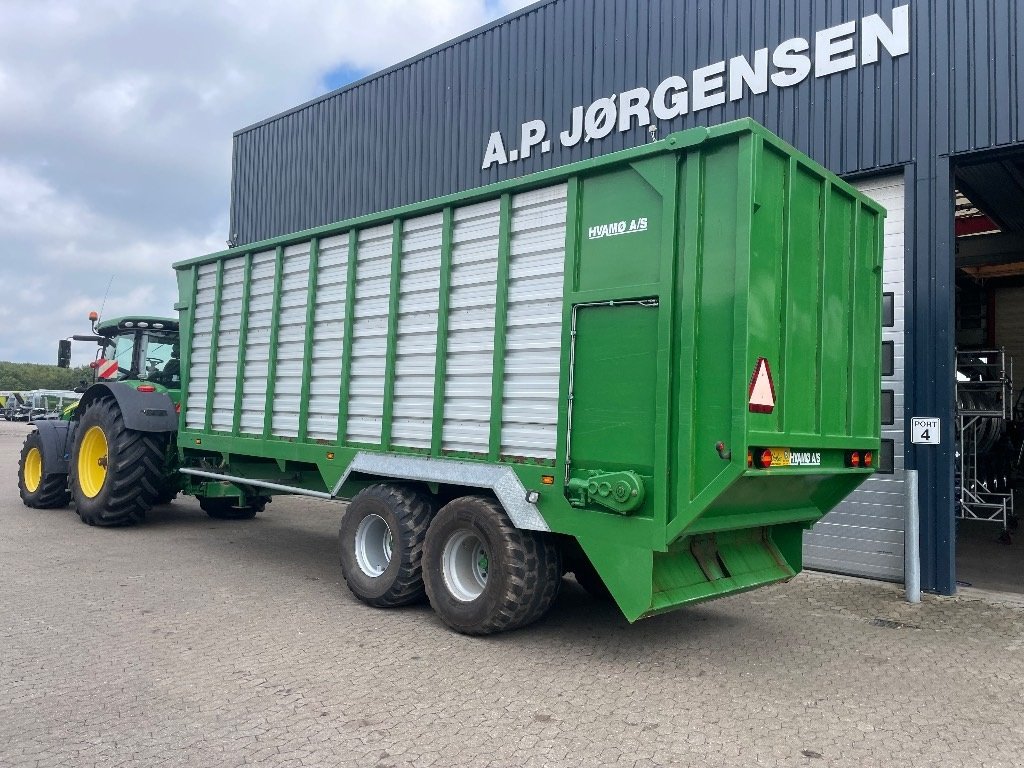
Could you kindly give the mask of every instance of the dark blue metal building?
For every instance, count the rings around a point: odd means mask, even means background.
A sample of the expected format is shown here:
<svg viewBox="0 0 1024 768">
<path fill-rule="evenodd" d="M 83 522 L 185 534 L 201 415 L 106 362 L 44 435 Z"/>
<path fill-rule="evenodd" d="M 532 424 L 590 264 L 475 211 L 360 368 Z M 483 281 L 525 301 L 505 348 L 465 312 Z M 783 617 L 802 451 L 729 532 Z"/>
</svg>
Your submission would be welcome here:
<svg viewBox="0 0 1024 768">
<path fill-rule="evenodd" d="M 235 133 L 230 237 L 243 244 L 524 174 L 639 144 L 679 129 L 751 116 L 831 169 L 852 179 L 890 209 L 886 246 L 886 288 L 893 304 L 883 336 L 889 367 L 881 383 L 887 411 L 885 470 L 807 536 L 805 557 L 812 566 L 899 581 L 903 571 L 903 471 L 916 467 L 920 476 L 922 583 L 940 594 L 955 591 L 954 403 L 956 318 L 954 191 L 960 166 L 964 177 L 988 178 L 997 166 L 1009 180 L 998 194 L 975 181 L 970 200 L 988 214 L 1016 193 L 1024 203 L 1024 173 L 1014 183 L 1012 149 L 1024 145 L 1024 11 L 1013 0 L 560 0 L 545 0 L 429 52 Z M 912 444 L 908 427 L 913 416 L 939 417 L 943 433 L 939 445 Z M 1010 216 L 990 216 L 1002 236 L 1015 236 Z"/>
</svg>

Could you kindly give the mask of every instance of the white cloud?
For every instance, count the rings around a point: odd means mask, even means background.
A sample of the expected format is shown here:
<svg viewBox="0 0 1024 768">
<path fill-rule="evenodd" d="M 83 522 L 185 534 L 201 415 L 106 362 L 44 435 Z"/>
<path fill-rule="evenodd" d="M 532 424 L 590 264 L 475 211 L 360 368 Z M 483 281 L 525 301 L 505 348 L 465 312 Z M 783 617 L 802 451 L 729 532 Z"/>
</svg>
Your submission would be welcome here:
<svg viewBox="0 0 1024 768">
<path fill-rule="evenodd" d="M 287 3 L 253 0 L 212 3 L 197 0 L 35 0 L 0 0 L 0 231 L 0 262 L 5 298 L 0 310 L 6 333 L 0 335 L 0 360 L 52 362 L 57 339 L 85 329 L 85 313 L 98 307 L 111 276 L 115 275 L 105 313 L 171 314 L 176 289 L 170 263 L 221 248 L 226 237 L 232 131 L 320 94 L 327 74 L 338 69 L 368 73 L 398 62 L 530 2 L 525 0 L 298 0 Z"/>
</svg>

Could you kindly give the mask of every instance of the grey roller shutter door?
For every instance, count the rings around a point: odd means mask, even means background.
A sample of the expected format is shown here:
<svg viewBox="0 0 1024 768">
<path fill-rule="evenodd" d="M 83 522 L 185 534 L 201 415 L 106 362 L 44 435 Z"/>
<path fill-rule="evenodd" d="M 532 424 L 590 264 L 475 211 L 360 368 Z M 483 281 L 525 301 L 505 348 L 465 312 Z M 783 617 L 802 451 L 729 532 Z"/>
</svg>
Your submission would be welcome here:
<svg viewBox="0 0 1024 768">
<path fill-rule="evenodd" d="M 891 393 L 893 424 L 885 424 L 885 402 L 883 406 L 882 440 L 891 442 L 893 459 L 891 475 L 878 472 L 804 535 L 804 563 L 805 567 L 885 580 L 902 581 L 904 572 L 904 517 L 905 495 L 904 456 L 905 347 L 904 318 L 904 223 L 905 201 L 904 176 L 900 174 L 855 181 L 854 186 L 887 208 L 888 213 L 885 224 L 884 245 L 883 291 L 893 297 L 893 325 L 882 329 L 883 344 L 891 342 L 894 362 L 891 375 L 883 375 L 880 385 L 882 390 Z"/>
</svg>

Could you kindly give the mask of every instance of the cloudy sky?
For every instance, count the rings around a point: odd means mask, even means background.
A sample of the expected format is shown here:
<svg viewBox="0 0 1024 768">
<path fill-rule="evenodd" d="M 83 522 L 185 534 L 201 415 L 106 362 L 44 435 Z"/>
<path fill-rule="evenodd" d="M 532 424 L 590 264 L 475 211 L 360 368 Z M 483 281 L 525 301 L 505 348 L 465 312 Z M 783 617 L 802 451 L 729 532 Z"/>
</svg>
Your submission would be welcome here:
<svg viewBox="0 0 1024 768">
<path fill-rule="evenodd" d="M 0 360 L 53 363 L 59 338 L 88 331 L 87 312 L 99 308 L 109 285 L 104 314 L 171 314 L 175 291 L 171 262 L 223 248 L 227 236 L 231 145 L 231 132 L 404 59 L 534 1 L 526 0 L 91 0 L 0 0 L 0 286 Z M 91 360 L 94 350 L 77 343 L 75 364 Z"/>
</svg>

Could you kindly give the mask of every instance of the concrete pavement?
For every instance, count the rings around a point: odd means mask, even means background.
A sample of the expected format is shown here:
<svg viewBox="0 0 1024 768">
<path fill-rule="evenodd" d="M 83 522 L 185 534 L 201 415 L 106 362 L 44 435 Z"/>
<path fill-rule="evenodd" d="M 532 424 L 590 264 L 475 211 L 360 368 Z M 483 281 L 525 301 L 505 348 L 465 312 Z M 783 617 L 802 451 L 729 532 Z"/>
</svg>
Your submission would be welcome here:
<svg viewBox="0 0 1024 768">
<path fill-rule="evenodd" d="M 211 521 L 190 498 L 153 510 L 145 526 L 108 530 L 84 526 L 71 509 L 43 511 L 22 507 L 16 488 L 17 453 L 29 426 L 0 423 L 0 766 L 543 766 L 1016 766 L 1024 753 L 1024 608 L 983 598 L 926 598 L 920 606 L 908 606 L 895 586 L 807 573 L 792 582 L 628 625 L 613 607 L 592 600 L 569 579 L 548 619 L 517 632 L 479 640 L 447 630 L 426 606 L 384 612 L 364 607 L 346 591 L 337 563 L 336 534 L 341 505 L 300 499 L 276 500 L 255 521 Z"/>
</svg>

